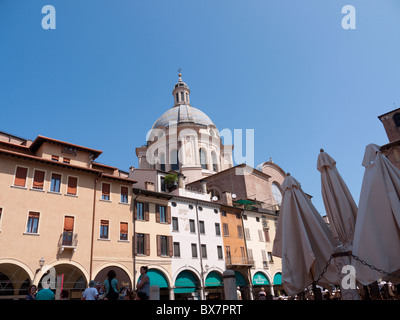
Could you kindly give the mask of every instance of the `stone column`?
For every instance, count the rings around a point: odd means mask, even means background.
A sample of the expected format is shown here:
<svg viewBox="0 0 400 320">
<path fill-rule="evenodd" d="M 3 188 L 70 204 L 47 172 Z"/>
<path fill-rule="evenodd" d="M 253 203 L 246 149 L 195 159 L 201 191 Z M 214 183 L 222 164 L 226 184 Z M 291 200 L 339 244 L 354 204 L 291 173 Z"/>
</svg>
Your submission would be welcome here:
<svg viewBox="0 0 400 320">
<path fill-rule="evenodd" d="M 160 300 L 160 287 L 156 285 L 152 285 L 154 286 L 150 286 L 149 295 L 149 300 Z"/>
<path fill-rule="evenodd" d="M 224 288 L 225 300 L 237 300 L 236 285 L 236 281 L 235 272 L 232 270 L 227 270 L 223 272 L 223 280 Z"/>
</svg>

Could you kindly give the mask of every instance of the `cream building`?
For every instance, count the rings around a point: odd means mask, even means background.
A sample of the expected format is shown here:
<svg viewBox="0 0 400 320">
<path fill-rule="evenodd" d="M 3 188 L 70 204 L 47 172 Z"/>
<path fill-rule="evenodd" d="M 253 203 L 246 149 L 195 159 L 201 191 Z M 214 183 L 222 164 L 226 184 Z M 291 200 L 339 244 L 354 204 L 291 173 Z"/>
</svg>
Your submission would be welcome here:
<svg viewBox="0 0 400 320">
<path fill-rule="evenodd" d="M 44 276 L 58 278 L 57 284 L 70 292 L 71 298 L 79 298 L 82 291 L 91 279 L 104 281 L 108 270 L 112 268 L 116 271 L 119 281 L 133 283 L 133 265 L 132 242 L 133 230 L 131 201 L 133 180 L 128 178 L 128 173 L 94 161 L 102 152 L 97 150 L 41 136 L 37 137 L 34 141 L 22 139 L 5 133 L 0 133 L 0 278 L 3 285 L 0 291 L 0 298 L 15 297 L 24 297 L 28 286 L 32 283 L 41 286 L 41 280 Z"/>
</svg>

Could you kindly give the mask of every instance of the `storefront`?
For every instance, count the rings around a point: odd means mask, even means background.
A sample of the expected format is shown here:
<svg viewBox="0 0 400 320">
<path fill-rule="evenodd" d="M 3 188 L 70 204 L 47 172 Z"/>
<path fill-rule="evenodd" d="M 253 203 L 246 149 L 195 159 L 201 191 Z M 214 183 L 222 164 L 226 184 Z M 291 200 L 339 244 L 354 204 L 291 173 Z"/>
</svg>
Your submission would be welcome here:
<svg viewBox="0 0 400 320">
<path fill-rule="evenodd" d="M 258 272 L 256 273 L 255 273 L 252 280 L 253 288 L 253 296 L 255 300 L 258 300 L 259 294 L 259 293 L 262 289 L 262 287 L 267 295 L 271 295 L 271 286 L 270 282 L 267 277 L 263 272 Z"/>
<path fill-rule="evenodd" d="M 200 282 L 196 275 L 190 271 L 185 270 L 180 272 L 176 279 L 175 284 L 174 292 L 175 300 L 200 300 Z"/>
<path fill-rule="evenodd" d="M 207 300 L 223 300 L 224 296 L 223 291 L 223 279 L 221 275 L 217 272 L 213 271 L 207 275 L 205 282 L 205 295 Z"/>
<path fill-rule="evenodd" d="M 160 300 L 169 300 L 169 287 L 167 279 L 165 275 L 160 271 L 156 269 L 149 269 L 147 272 L 148 277 L 149 275 L 150 281 L 150 286 L 157 285 L 160 289 Z"/>
</svg>

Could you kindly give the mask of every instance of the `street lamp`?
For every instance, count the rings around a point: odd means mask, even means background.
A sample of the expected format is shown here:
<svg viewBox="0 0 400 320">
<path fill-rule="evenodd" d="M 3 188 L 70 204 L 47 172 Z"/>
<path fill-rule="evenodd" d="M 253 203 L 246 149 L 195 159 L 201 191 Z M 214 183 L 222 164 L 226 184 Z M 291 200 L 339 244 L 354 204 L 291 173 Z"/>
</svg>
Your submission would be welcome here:
<svg viewBox="0 0 400 320">
<path fill-rule="evenodd" d="M 45 261 L 44 258 L 41 258 L 39 261 L 40 270 L 41 270 L 43 266 Z"/>
</svg>

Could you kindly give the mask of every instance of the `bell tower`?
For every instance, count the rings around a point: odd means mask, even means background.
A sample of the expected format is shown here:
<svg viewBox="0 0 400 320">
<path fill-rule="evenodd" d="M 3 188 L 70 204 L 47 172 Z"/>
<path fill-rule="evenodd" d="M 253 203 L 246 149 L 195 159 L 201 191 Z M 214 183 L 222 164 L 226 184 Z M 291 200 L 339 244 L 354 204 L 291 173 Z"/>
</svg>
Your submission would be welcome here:
<svg viewBox="0 0 400 320">
<path fill-rule="evenodd" d="M 177 84 L 175 84 L 172 94 L 174 97 L 174 107 L 181 105 L 189 105 L 190 107 L 190 91 L 186 83 L 182 81 L 182 75 L 183 74 L 179 73 L 179 79 Z"/>
</svg>

